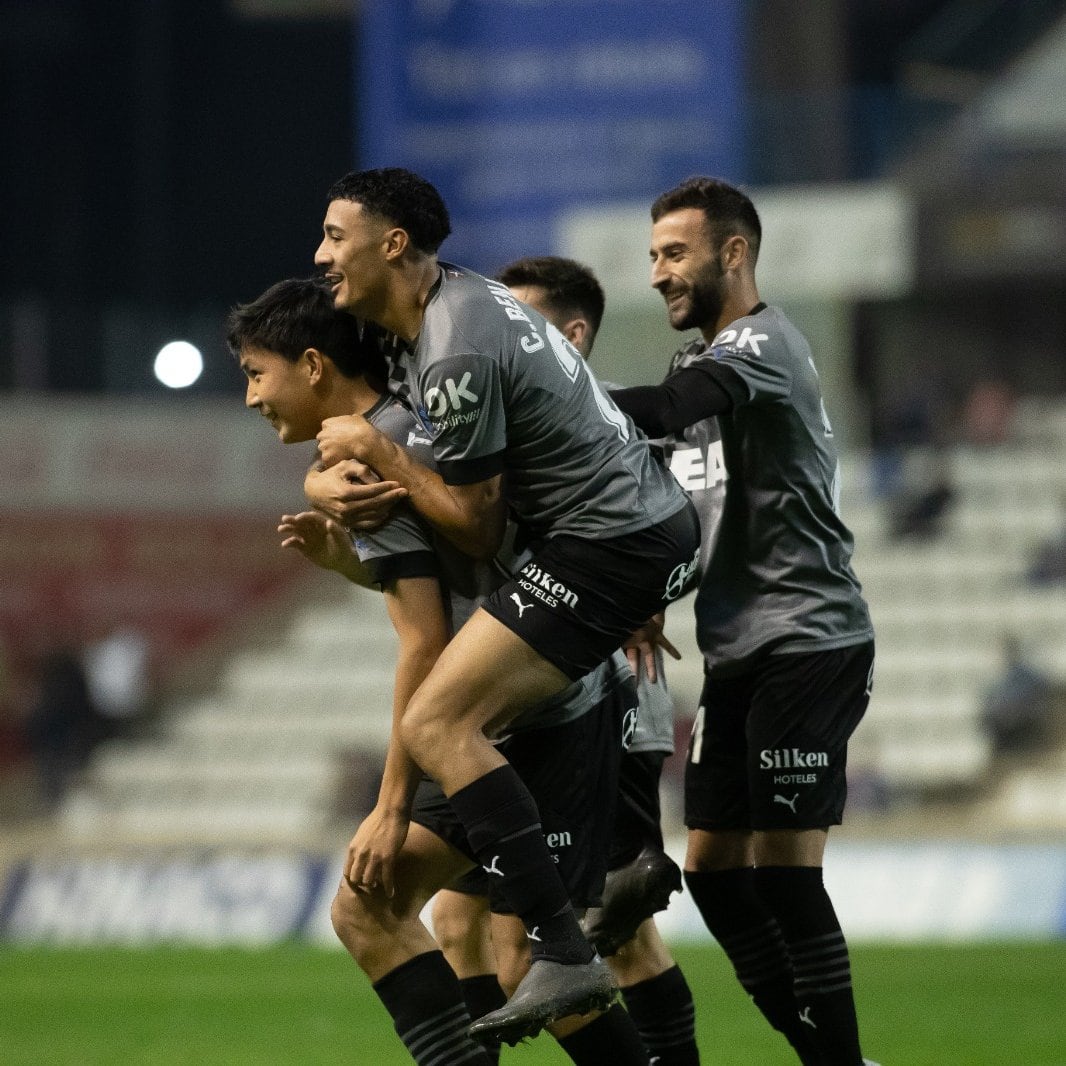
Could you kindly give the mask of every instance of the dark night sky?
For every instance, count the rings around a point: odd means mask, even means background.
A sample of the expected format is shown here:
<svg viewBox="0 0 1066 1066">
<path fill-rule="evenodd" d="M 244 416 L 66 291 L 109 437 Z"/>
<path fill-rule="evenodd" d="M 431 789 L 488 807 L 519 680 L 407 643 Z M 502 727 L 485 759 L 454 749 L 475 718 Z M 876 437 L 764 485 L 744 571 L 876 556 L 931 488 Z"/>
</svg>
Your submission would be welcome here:
<svg viewBox="0 0 1066 1066">
<path fill-rule="evenodd" d="M 248 21 L 234 18 L 222 0 L 28 0 L 0 4 L 0 120 L 5 148 L 0 155 L 4 249 L 0 293 L 3 303 L 29 295 L 59 306 L 48 327 L 54 348 L 93 347 L 93 310 L 102 301 L 184 309 L 207 304 L 224 307 L 253 296 L 281 275 L 310 272 L 327 187 L 353 165 L 351 81 L 352 29 L 346 19 Z M 77 366 L 53 366 L 50 383 L 94 388 L 100 363 L 79 358 Z"/>
</svg>

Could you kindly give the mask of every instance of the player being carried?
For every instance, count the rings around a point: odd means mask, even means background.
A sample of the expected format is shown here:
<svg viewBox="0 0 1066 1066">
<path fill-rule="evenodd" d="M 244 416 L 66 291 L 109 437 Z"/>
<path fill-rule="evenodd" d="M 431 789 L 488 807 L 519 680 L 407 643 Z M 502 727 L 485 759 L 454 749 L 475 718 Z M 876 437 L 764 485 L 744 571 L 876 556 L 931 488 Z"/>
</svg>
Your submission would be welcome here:
<svg viewBox="0 0 1066 1066">
<path fill-rule="evenodd" d="M 466 837 L 438 786 L 425 779 L 403 750 L 398 725 L 410 696 L 451 637 L 480 601 L 514 571 L 510 556 L 479 564 L 434 534 L 410 509 L 402 508 L 380 530 L 359 537 L 357 553 L 347 532 L 318 511 L 283 517 L 284 544 L 356 582 L 380 586 L 399 639 L 392 732 L 378 801 L 350 843 L 341 898 L 356 887 L 337 924 L 338 935 L 369 977 L 417 1062 L 482 1062 L 486 1053 L 469 1042 L 459 989 L 419 917 L 428 897 L 474 863 Z M 280 283 L 230 315 L 228 339 L 248 379 L 247 404 L 269 419 L 285 443 L 311 439 L 324 418 L 339 411 L 360 411 L 383 432 L 432 464 L 431 446 L 415 417 L 392 397 L 382 394 L 381 359 L 350 316 L 337 312 L 320 281 L 293 279 Z M 605 872 L 624 721 L 633 714 L 637 693 L 625 657 L 620 653 L 551 700 L 518 716 L 498 744 L 542 805 L 544 835 L 571 899 L 581 907 L 598 902 Z M 607 1053 L 613 1062 L 643 1066 L 648 1058 L 628 1013 L 617 1003 L 603 1014 L 561 1020 L 551 1029 L 574 1062 L 593 1066 Z M 501 981 L 513 990 L 529 965 L 529 939 L 495 890 L 496 869 L 477 866 L 493 904 L 493 945 L 502 956 Z M 503 1003 L 492 965 L 497 1000 L 485 999 L 487 982 L 463 982 L 462 996 L 469 1006 Z M 310 473 L 308 482 L 327 475 Z"/>
</svg>

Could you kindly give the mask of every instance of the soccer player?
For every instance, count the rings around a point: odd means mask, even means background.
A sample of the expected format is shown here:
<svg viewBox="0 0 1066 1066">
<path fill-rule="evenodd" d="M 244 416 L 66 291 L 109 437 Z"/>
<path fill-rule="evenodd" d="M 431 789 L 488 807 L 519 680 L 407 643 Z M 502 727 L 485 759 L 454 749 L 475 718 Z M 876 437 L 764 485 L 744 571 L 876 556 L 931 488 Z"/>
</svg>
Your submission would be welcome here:
<svg viewBox="0 0 1066 1066">
<path fill-rule="evenodd" d="M 658 933 L 653 914 L 667 906 L 671 892 L 680 888 L 680 872 L 663 850 L 659 788 L 663 762 L 673 751 L 673 701 L 666 687 L 661 648 L 648 646 L 649 663 L 633 648 L 629 658 L 638 680 L 638 711 L 621 766 L 620 785 L 603 905 L 588 912 L 581 924 L 598 951 L 606 957 L 647 1049 L 659 1066 L 690 1066 L 699 1062 L 692 995 L 684 976 Z M 542 313 L 588 361 L 604 314 L 605 296 L 598 280 L 589 268 L 565 257 L 543 256 L 518 260 L 504 267 L 496 276 L 523 303 Z"/>
<path fill-rule="evenodd" d="M 719 525 L 706 545 L 695 607 L 698 643 L 705 658 L 705 682 L 686 763 L 685 814 L 689 835 L 684 877 L 707 925 L 731 959 L 740 982 L 769 1021 L 789 1039 L 804 1064 L 859 1066 L 862 1062 L 846 940 L 823 884 L 822 867 L 828 827 L 842 821 L 847 741 L 868 707 L 874 652 L 870 615 L 850 563 L 853 539 L 838 515 L 838 457 L 809 344 L 780 310 L 762 303 L 754 280 L 762 227 L 749 197 L 725 182 L 697 176 L 661 195 L 652 206 L 651 282 L 664 298 L 670 323 L 677 330 L 697 329 L 701 335 L 676 353 L 664 384 L 616 391 L 613 397 L 651 437 L 673 436 L 671 467 L 695 495 L 709 485 L 724 484 L 725 498 Z"/>
<path fill-rule="evenodd" d="M 400 643 L 394 694 L 394 723 L 378 802 L 352 839 L 334 915 L 338 935 L 370 978 L 416 1062 L 434 1064 L 490 1061 L 465 1034 L 468 1021 L 456 981 L 418 917 L 431 894 L 473 862 L 463 833 L 437 785 L 420 781 L 421 771 L 404 751 L 398 727 L 408 699 L 479 598 L 509 573 L 494 563 L 478 564 L 435 538 L 413 514 L 401 512 L 353 551 L 348 533 L 319 513 L 283 517 L 284 544 L 361 584 L 380 584 Z M 390 436 L 426 453 L 430 445 L 414 415 L 380 390 L 373 377 L 382 360 L 351 317 L 337 312 L 321 283 L 295 279 L 280 283 L 229 316 L 228 339 L 248 379 L 247 404 L 268 418 L 285 443 L 311 439 L 323 418 L 340 410 L 358 410 Z M 580 905 L 596 899 L 603 880 L 625 714 L 635 706 L 635 687 L 622 654 L 546 703 L 516 718 L 501 745 L 542 803 L 545 836 L 565 884 Z M 605 1052 L 616 1062 L 644 1066 L 647 1057 L 632 1021 L 619 1004 L 596 1018 L 569 1019 L 555 1032 L 575 1063 L 591 1065 Z M 529 962 L 523 926 L 511 918 L 500 920 L 500 942 L 511 944 L 510 966 Z"/>
<path fill-rule="evenodd" d="M 546 700 L 595 667 L 678 594 L 698 557 L 699 523 L 686 496 L 653 459 L 646 442 L 603 393 L 572 346 L 536 312 L 522 307 L 503 285 L 437 259 L 437 250 L 451 228 L 446 209 L 434 186 L 407 170 L 391 168 L 350 173 L 332 187 L 316 261 L 332 288 L 336 307 L 381 326 L 397 339 L 389 352 L 390 388 L 417 414 L 431 435 L 439 474 L 422 465 L 359 416 L 326 419 L 317 439 L 324 463 L 356 458 L 379 474 L 384 493 L 404 489 L 418 512 L 440 533 L 470 555 L 488 558 L 499 544 L 508 508 L 528 532 L 535 553 L 520 573 L 489 596 L 452 640 L 409 702 L 400 725 L 405 750 L 443 789 L 482 865 L 501 873 L 499 889 L 534 939 L 531 967 L 507 1005 L 475 1022 L 470 1031 L 514 1042 L 554 1020 L 608 1004 L 615 987 L 608 969 L 586 940 L 540 832 L 538 812 L 528 790 L 485 733 L 508 724 L 523 708 Z"/>
</svg>

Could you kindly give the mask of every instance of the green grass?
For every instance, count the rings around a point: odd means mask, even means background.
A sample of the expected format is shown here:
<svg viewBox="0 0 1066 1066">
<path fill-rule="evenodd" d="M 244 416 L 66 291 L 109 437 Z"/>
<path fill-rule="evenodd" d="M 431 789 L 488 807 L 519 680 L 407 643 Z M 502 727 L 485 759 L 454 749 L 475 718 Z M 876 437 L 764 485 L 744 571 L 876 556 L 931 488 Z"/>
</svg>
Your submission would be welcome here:
<svg viewBox="0 0 1066 1066">
<path fill-rule="evenodd" d="M 146 1064 L 352 1066 L 401 1066 L 409 1063 L 365 980 L 342 952 L 294 946 L 261 951 L 164 949 L 19 949 L 0 946 L 0 1065 L 8 1066 L 108 1066 Z M 1066 1066 L 1066 942 L 953 946 L 856 946 L 851 950 L 865 1052 L 887 1066 Z M 700 1045 L 705 1066 L 772 1066 L 794 1062 L 785 1045 L 762 1022 L 734 982 L 730 968 L 717 948 L 683 947 L 676 952 L 696 995 Z M 559 1066 L 569 1061 L 545 1036 L 504 1056 L 510 1066 Z"/>
</svg>

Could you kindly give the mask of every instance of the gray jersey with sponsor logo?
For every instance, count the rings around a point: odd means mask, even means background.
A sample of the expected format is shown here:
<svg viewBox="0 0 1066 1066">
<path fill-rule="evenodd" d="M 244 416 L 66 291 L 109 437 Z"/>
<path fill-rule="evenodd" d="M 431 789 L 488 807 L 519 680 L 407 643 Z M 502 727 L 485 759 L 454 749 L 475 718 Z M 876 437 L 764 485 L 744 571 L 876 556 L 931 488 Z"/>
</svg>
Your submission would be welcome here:
<svg viewBox="0 0 1066 1066">
<path fill-rule="evenodd" d="M 671 468 L 684 486 L 688 479 L 704 525 L 705 551 L 695 607 L 698 641 L 710 672 L 725 672 L 770 645 L 776 653 L 828 650 L 871 640 L 873 631 L 868 609 L 850 562 L 854 539 L 838 515 L 839 465 L 832 429 L 824 405 L 818 375 L 806 340 L 779 308 L 767 307 L 728 325 L 712 342 L 682 349 L 671 369 L 713 360 L 732 369 L 746 384 L 748 398 L 717 419 L 721 451 L 714 449 L 710 425 L 675 443 Z M 706 451 L 701 465 L 698 455 L 681 462 L 678 449 L 692 446 Z"/>
<path fill-rule="evenodd" d="M 481 601 L 507 579 L 524 560 L 513 550 L 514 528 L 509 529 L 502 551 L 490 562 L 478 562 L 463 554 L 407 507 L 400 507 L 382 527 L 370 533 L 360 533 L 352 538 L 359 557 L 375 574 L 391 571 L 402 576 L 404 558 L 433 556 L 433 569 L 440 580 L 452 632 L 462 627 Z M 582 717 L 632 674 L 623 653 L 617 652 L 599 668 L 575 682 L 547 702 L 524 711 L 508 725 L 507 733 L 556 725 Z M 428 466 L 433 466 L 432 443 L 414 413 L 391 397 L 385 397 L 366 414 L 369 422 Z"/>
<path fill-rule="evenodd" d="M 535 538 L 565 533 L 588 538 L 614 537 L 643 529 L 665 520 L 684 506 L 684 495 L 651 455 L 645 438 L 607 396 L 575 349 L 539 313 L 517 302 L 505 286 L 464 269 L 442 263 L 439 278 L 426 305 L 422 329 L 412 349 L 398 344 L 389 355 L 391 366 L 390 388 L 415 410 L 432 434 L 438 469 L 447 482 L 471 484 L 505 472 L 505 495 L 520 524 Z"/>
</svg>

